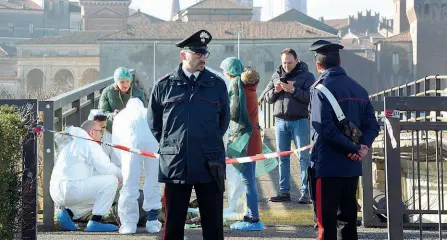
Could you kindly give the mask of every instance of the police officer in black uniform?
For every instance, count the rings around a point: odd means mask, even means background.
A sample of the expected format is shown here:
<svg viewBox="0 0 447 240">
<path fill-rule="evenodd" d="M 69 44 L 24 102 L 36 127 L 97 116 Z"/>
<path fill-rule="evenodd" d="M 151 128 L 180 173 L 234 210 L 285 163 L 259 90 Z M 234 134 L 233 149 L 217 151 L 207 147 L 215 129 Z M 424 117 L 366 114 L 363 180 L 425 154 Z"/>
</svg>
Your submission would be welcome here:
<svg viewBox="0 0 447 240">
<path fill-rule="evenodd" d="M 317 71 L 321 73 L 320 77 L 311 88 L 310 114 L 311 132 L 313 147 L 311 151 L 311 160 L 313 164 L 312 195 L 315 204 L 318 229 L 318 240 L 340 239 L 353 240 L 358 238 L 356 225 L 357 215 L 357 205 L 356 192 L 359 178 L 362 174 L 362 159 L 368 152 L 374 140 L 378 136 L 379 126 L 366 90 L 346 74 L 345 70 L 341 66 L 339 51 L 343 46 L 322 40 L 312 43 L 310 50 L 315 52 Z M 333 108 L 327 95 L 319 84 L 324 86 L 333 96 L 338 103 L 345 117 L 337 118 L 337 113 Z"/>
<path fill-rule="evenodd" d="M 205 68 L 206 60 L 210 54 L 207 47 L 212 38 L 211 34 L 205 30 L 201 30 L 175 45 L 180 48 L 180 56 L 182 63 L 172 72 L 163 77 L 155 84 L 150 101 L 148 112 L 149 126 L 160 145 L 160 159 L 159 182 L 165 183 L 164 195 L 166 219 L 163 240 L 184 240 L 184 227 L 192 189 L 194 186 L 200 210 L 203 239 L 212 240 L 223 240 L 223 201 L 225 170 L 225 152 L 223 138 L 229 124 L 229 99 L 225 82 L 220 78 Z"/>
</svg>

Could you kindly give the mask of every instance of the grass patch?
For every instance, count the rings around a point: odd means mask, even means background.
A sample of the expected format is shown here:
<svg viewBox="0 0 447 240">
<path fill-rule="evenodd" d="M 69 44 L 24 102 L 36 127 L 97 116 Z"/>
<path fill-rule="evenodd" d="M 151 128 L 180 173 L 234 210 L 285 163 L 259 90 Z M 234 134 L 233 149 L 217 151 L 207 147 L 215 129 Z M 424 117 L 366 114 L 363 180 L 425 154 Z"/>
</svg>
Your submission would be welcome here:
<svg viewBox="0 0 447 240">
<path fill-rule="evenodd" d="M 314 223 L 313 218 L 313 213 L 311 209 L 291 209 L 283 210 L 273 209 L 271 210 L 262 210 L 260 213 L 260 217 L 264 224 L 269 225 L 283 225 L 304 226 L 313 226 Z"/>
</svg>

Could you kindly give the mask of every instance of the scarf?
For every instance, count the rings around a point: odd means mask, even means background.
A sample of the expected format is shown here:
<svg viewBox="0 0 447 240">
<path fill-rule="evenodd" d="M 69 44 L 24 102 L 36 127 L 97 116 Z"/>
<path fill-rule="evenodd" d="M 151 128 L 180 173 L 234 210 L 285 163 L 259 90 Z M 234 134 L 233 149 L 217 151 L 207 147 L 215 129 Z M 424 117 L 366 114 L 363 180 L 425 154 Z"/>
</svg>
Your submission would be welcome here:
<svg viewBox="0 0 447 240">
<path fill-rule="evenodd" d="M 230 140 L 227 149 L 226 156 L 230 158 L 245 157 L 247 156 L 248 145 L 252 132 L 253 128 L 250 121 L 247 109 L 246 97 L 242 82 L 240 77 L 238 77 L 231 82 L 229 93 L 230 101 L 230 123 L 229 136 Z M 255 173 L 256 177 L 263 176 L 277 167 L 278 163 L 277 158 L 272 158 L 257 162 Z M 264 142 L 262 145 L 262 154 L 273 153 L 273 152 Z M 234 164 L 234 166 L 238 172 L 242 173 L 245 167 L 245 164 Z M 235 139 L 232 142 L 231 139 Z"/>
<path fill-rule="evenodd" d="M 247 109 L 246 97 L 242 82 L 240 76 L 237 76 L 231 83 L 229 95 L 230 99 L 230 130 L 229 135 L 230 141 L 227 147 L 227 157 L 234 158 L 240 157 L 247 156 L 247 150 L 249 141 L 252 134 L 253 128 L 251 124 Z M 234 164 L 235 168 L 241 172 L 244 168 L 244 164 Z"/>
</svg>

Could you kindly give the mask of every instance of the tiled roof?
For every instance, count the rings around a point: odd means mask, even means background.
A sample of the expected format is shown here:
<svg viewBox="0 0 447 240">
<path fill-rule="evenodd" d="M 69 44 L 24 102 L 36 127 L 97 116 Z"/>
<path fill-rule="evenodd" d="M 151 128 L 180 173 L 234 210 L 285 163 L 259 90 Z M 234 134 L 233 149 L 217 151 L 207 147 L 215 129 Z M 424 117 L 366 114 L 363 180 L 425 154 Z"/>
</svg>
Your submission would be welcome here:
<svg viewBox="0 0 447 240">
<path fill-rule="evenodd" d="M 334 19 L 324 20 L 324 23 L 334 28 L 339 30 L 349 25 L 348 18 L 343 18 L 345 19 Z"/>
<path fill-rule="evenodd" d="M 18 10 L 23 9 L 42 10 L 42 9 L 39 5 L 35 3 L 31 0 L 0 0 L 0 9 L 4 8 L 9 9 L 16 9 Z"/>
<path fill-rule="evenodd" d="M 412 40 L 411 36 L 410 31 L 406 31 L 388 38 L 381 39 L 379 42 L 412 42 Z"/>
<path fill-rule="evenodd" d="M 274 22 L 272 21 L 294 21 L 302 23 L 323 31 L 325 31 L 336 35 L 338 32 L 338 30 L 326 24 L 307 15 L 293 8 L 288 11 L 268 21 Z"/>
<path fill-rule="evenodd" d="M 235 39 L 239 30 L 243 30 L 242 39 L 294 39 L 305 38 L 309 39 L 320 38 L 331 38 L 337 36 L 297 22 L 231 22 L 233 21 L 217 22 L 212 22 L 168 22 L 151 24 L 139 25 L 132 28 L 115 33 L 99 40 L 152 40 L 173 39 L 180 40 L 201 29 L 206 29 L 211 33 L 214 39 Z"/>
<path fill-rule="evenodd" d="M 132 26 L 151 23 L 166 22 L 163 20 L 150 15 L 144 13 L 140 11 L 138 11 L 128 17 L 128 19 L 127 23 Z"/>
<path fill-rule="evenodd" d="M 65 36 L 56 36 L 36 38 L 19 42 L 15 45 L 42 44 L 95 44 L 97 39 L 116 32 L 117 31 L 77 31 L 79 32 L 74 32 L 69 35 Z"/>
<path fill-rule="evenodd" d="M 204 0 L 191 6 L 186 9 L 189 9 L 237 9 L 245 9 L 249 8 L 233 0 Z"/>
</svg>

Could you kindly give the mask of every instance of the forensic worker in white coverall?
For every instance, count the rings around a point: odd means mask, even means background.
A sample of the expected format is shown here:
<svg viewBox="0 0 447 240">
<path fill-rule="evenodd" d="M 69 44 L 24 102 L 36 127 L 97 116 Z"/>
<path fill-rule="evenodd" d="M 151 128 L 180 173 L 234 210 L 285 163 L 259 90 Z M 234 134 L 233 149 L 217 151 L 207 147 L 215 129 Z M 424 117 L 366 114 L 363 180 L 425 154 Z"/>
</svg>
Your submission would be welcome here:
<svg viewBox="0 0 447 240">
<path fill-rule="evenodd" d="M 108 131 L 106 129 L 107 121 L 107 117 L 103 112 L 98 109 L 92 109 L 88 117 L 88 120 L 91 120 L 99 122 L 104 132 L 102 139 L 103 142 L 111 143 L 112 141 L 112 134 Z M 113 148 L 103 143 L 102 147 L 107 156 L 110 158 L 111 162 L 115 164 L 116 166 L 121 167 L 121 162 L 119 158 L 117 156 Z"/>
<path fill-rule="evenodd" d="M 74 137 L 72 141 L 62 148 L 52 172 L 50 183 L 50 194 L 55 204 L 61 208 L 61 211 L 57 214 L 56 219 L 62 229 L 72 231 L 77 230 L 77 226 L 73 223 L 73 219 L 79 219 L 91 213 L 94 215 L 87 225 L 85 231 L 90 232 L 102 232 L 117 231 L 118 227 L 112 224 L 107 224 L 101 223 L 102 217 L 109 213 L 117 191 L 118 183 L 122 177 L 121 170 L 111 162 L 98 143 L 91 141 Z M 87 120 L 81 126 L 81 128 L 75 127 L 68 128 L 68 132 L 73 135 L 88 139 L 92 139 L 97 141 L 101 140 L 103 132 L 98 122 Z"/>
<path fill-rule="evenodd" d="M 121 150 L 115 150 L 121 160 L 121 164 L 123 179 L 123 184 L 118 202 L 118 213 L 121 224 L 119 231 L 122 234 L 129 234 L 136 233 L 137 225 L 139 218 L 139 205 L 138 205 L 140 177 L 141 177 L 142 167 L 144 168 L 144 185 L 143 189 L 144 197 L 143 208 L 147 213 L 146 231 L 150 233 L 155 233 L 161 230 L 162 225 L 158 220 L 158 212 L 161 207 L 161 190 L 158 181 L 159 163 L 158 159 L 151 158 Z M 147 123 L 147 110 L 144 106 L 140 98 L 135 97 L 130 99 L 126 104 L 126 108 L 122 110 L 115 116 L 112 129 L 112 143 L 152 152 L 157 153 L 159 148 L 158 143 L 152 134 Z"/>
</svg>

